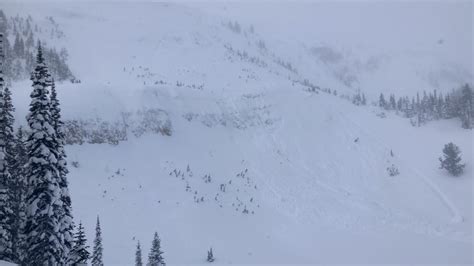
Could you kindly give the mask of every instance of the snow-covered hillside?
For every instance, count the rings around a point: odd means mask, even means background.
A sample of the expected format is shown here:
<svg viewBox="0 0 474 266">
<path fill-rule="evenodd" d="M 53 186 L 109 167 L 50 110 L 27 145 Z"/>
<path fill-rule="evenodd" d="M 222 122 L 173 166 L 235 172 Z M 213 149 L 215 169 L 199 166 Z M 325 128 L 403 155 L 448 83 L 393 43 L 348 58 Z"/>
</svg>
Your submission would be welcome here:
<svg viewBox="0 0 474 266">
<path fill-rule="evenodd" d="M 39 19 L 52 15 L 66 36 L 51 45 L 68 48 L 70 68 L 81 84 L 57 83 L 64 119 L 100 119 L 111 122 L 122 121 L 125 114 L 140 114 L 149 110 L 158 110 L 171 122 L 172 136 L 148 133 L 138 136 L 131 134 L 117 145 L 89 144 L 67 146 L 70 186 L 75 221 L 82 221 L 91 242 L 97 215 L 101 217 L 105 265 L 133 265 L 136 241 L 140 240 L 144 252 L 148 252 L 154 231 L 160 234 L 165 259 L 169 265 L 205 263 L 206 251 L 212 246 L 217 264 L 334 264 L 339 263 L 472 264 L 472 190 L 472 131 L 460 128 L 456 121 L 447 120 L 432 122 L 422 127 L 412 127 L 407 120 L 392 113 L 380 119 L 378 107 L 354 105 L 342 98 L 313 88 L 337 90 L 339 94 L 351 96 L 358 90 L 364 91 L 373 102 L 381 91 L 412 95 L 419 89 L 448 91 L 464 83 L 472 83 L 472 67 L 447 53 L 437 39 L 428 45 L 417 45 L 415 51 L 360 47 L 333 43 L 323 26 L 310 24 L 307 8 L 317 11 L 317 6 L 290 9 L 285 18 L 280 9 L 271 11 L 288 21 L 295 16 L 295 26 L 307 21 L 307 34 L 289 34 L 288 28 L 268 30 L 268 24 L 249 12 L 244 16 L 235 5 L 142 3 L 22 4 L 7 3 L 1 7 L 7 15 L 30 15 Z M 462 176 L 455 178 L 438 169 L 442 146 L 450 141 L 457 144 L 467 165 Z M 12 83 L 17 122 L 23 125 L 29 101 L 30 81 Z M 386 169 L 395 166 L 401 173 L 390 177 Z M 457 42 L 458 34 L 446 31 Z M 322 31 L 318 39 L 310 37 Z"/>
</svg>

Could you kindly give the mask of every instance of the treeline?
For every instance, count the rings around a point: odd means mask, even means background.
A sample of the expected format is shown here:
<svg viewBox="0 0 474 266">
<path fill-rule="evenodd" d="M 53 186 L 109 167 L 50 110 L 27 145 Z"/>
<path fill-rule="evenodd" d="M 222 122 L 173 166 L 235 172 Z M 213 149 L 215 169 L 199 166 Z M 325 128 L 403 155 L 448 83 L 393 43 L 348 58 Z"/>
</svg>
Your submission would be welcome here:
<svg viewBox="0 0 474 266">
<path fill-rule="evenodd" d="M 145 264 L 148 266 L 165 266 L 166 264 L 163 256 L 164 252 L 162 250 L 161 245 L 161 241 L 159 237 L 157 232 L 155 232 L 152 242 L 150 251 L 148 255 L 148 262 Z M 143 266 L 144 264 L 142 256 L 142 252 L 140 243 L 138 240 L 135 253 L 135 266 Z M 207 251 L 206 261 L 210 263 L 214 262 L 215 260 L 212 247 Z"/>
<path fill-rule="evenodd" d="M 24 18 L 19 16 L 8 18 L 1 9 L 0 12 L 0 32 L 5 36 L 3 45 L 4 55 L 4 74 L 7 79 L 14 80 L 22 80 L 30 77 L 30 74 L 34 69 L 36 61 L 35 62 L 34 54 L 40 40 L 37 36 L 41 34 L 43 35 L 47 34 L 51 37 L 61 38 L 64 34 L 58 30 L 56 22 L 51 17 L 47 18 L 54 27 L 48 32 L 35 24 L 31 16 Z M 77 82 L 67 63 L 68 57 L 68 52 L 64 47 L 59 51 L 52 47 L 48 48 L 45 46 L 45 42 L 42 42 L 43 54 L 45 61 L 48 66 L 49 72 L 54 79 L 59 81 L 68 80 L 72 82 Z"/>
<path fill-rule="evenodd" d="M 384 94 L 380 94 L 378 104 L 382 108 L 386 110 L 394 110 L 401 113 L 405 117 L 410 118 L 412 125 L 419 126 L 429 121 L 443 119 L 460 118 L 462 128 L 472 129 L 474 125 L 474 98 L 473 89 L 467 84 L 459 88 L 453 90 L 445 95 L 443 95 L 435 90 L 430 93 L 423 92 L 422 97 L 418 92 L 416 97 L 409 98 L 408 96 L 398 98 L 393 94 L 386 98 Z"/>
</svg>

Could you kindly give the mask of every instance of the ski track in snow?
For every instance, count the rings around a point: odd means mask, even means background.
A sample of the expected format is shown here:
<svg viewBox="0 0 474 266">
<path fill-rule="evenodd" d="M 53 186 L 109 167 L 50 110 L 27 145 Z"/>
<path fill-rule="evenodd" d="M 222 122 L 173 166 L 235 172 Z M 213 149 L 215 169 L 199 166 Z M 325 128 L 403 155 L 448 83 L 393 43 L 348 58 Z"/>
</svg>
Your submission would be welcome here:
<svg viewBox="0 0 474 266">
<path fill-rule="evenodd" d="M 417 176 L 421 178 L 440 199 L 450 211 L 452 213 L 451 222 L 455 223 L 459 223 L 463 222 L 463 218 L 461 214 L 458 209 L 447 196 L 439 187 L 439 186 L 434 183 L 431 179 L 417 171 L 418 170 L 413 170 L 417 175 Z"/>
<path fill-rule="evenodd" d="M 343 215 L 332 217 L 322 209 L 316 209 L 312 202 L 318 198 L 311 195 L 322 189 L 332 194 L 335 201 L 342 206 L 359 209 L 362 213 L 367 212 L 378 220 L 374 223 L 380 226 L 388 226 L 403 231 L 407 230 L 434 236 L 442 235 L 446 237 L 464 241 L 470 241 L 470 237 L 457 234 L 451 234 L 452 230 L 441 225 L 435 225 L 423 220 L 392 210 L 388 207 L 368 198 L 351 192 L 318 179 L 314 169 L 302 160 L 293 160 L 284 155 L 285 144 L 277 140 L 276 136 L 262 130 L 263 133 L 254 133 L 255 145 L 261 146 L 263 136 L 269 142 L 263 150 L 275 149 L 281 152 L 280 156 L 284 158 L 288 166 L 295 171 L 301 169 L 295 174 L 310 181 L 295 192 L 282 190 L 282 187 L 269 180 L 264 178 L 265 184 L 273 196 L 284 200 L 290 214 L 302 222 L 310 220 L 314 221 L 326 219 L 329 225 L 335 222 L 344 228 L 351 228 L 361 230 L 371 230 L 357 216 Z M 411 173 L 424 183 L 447 209 L 451 215 L 450 222 L 455 223 L 462 222 L 462 217 L 459 211 L 447 196 L 441 191 L 437 185 L 407 163 L 399 158 L 393 159 L 399 167 L 403 167 L 404 171 Z M 340 111 L 336 114 L 345 122 L 352 124 L 351 128 L 357 131 L 346 132 L 345 137 L 349 142 L 356 136 L 372 143 L 370 154 L 388 154 L 391 150 L 388 145 L 366 130 L 347 115 Z M 289 196 L 284 195 L 293 195 L 307 199 L 304 200 L 295 200 L 292 204 Z M 370 181 L 364 179 L 365 186 L 370 186 Z M 376 162 L 367 158 L 367 163 Z M 270 174 L 266 172 L 259 175 L 263 176 Z M 284 128 L 284 119 L 280 126 Z M 308 205 L 300 204 L 307 201 Z M 253 168 L 258 169 L 257 164 Z M 364 156 L 373 156 L 368 154 Z"/>
<path fill-rule="evenodd" d="M 418 177 L 432 190 L 448 209 L 452 213 L 451 221 L 454 223 L 459 223 L 463 221 L 462 215 L 460 213 L 458 209 L 441 189 L 431 179 L 426 176 L 422 174 L 417 170 L 411 167 L 410 170 L 415 173 L 417 177 Z M 359 131 L 364 133 L 365 135 L 369 137 L 377 143 L 376 147 L 385 147 L 385 150 L 390 150 L 390 148 L 385 144 L 377 137 L 369 133 L 358 124 L 341 112 L 339 114 L 354 125 Z M 402 162 L 404 160 L 399 159 L 397 159 Z M 406 162 L 404 165 L 408 165 Z"/>
</svg>

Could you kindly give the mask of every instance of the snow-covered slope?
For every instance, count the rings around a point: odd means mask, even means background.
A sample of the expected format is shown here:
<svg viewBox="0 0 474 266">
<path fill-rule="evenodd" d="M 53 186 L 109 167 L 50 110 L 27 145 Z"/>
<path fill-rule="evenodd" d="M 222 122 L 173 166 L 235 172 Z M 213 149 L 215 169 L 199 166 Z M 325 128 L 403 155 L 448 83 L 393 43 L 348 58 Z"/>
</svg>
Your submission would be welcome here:
<svg viewBox="0 0 474 266">
<path fill-rule="evenodd" d="M 408 85 L 401 91 L 430 83 L 416 75 L 414 65 L 428 72 L 443 64 L 433 64 L 437 57 L 410 57 L 405 54 L 383 54 L 380 69 L 357 71 L 352 67 L 362 64 L 370 69 L 370 55 L 355 50 L 336 63 L 321 61 L 338 59 L 339 48 L 316 49 L 322 47 L 302 39 L 293 42 L 263 33 L 242 18 L 237 27 L 234 16 L 219 12 L 221 7 L 165 4 L 90 4 L 6 5 L 5 12 L 54 17 L 67 36 L 55 45 L 68 47 L 72 72 L 83 82 L 79 84 L 57 84 L 65 119 L 99 117 L 111 121 L 120 120 L 123 113 L 152 108 L 166 111 L 172 124 L 172 136 L 148 135 L 137 138 L 132 137 L 116 146 L 84 144 L 67 147 L 70 170 L 69 176 L 75 219 L 83 222 L 92 241 L 96 215 L 100 215 L 104 241 L 104 260 L 109 265 L 131 265 L 137 239 L 147 251 L 154 231 L 159 231 L 168 264 L 204 264 L 206 252 L 212 245 L 218 264 L 373 263 L 472 263 L 472 132 L 461 128 L 452 121 L 433 122 L 422 128 L 411 127 L 406 119 L 390 115 L 384 119 L 377 117 L 376 107 L 358 107 L 339 97 L 318 91 L 309 92 L 304 80 L 323 88 L 329 87 L 348 94 L 359 88 L 376 96 L 393 79 L 386 74 L 395 72 L 414 76 L 400 79 Z M 463 177 L 451 178 L 438 168 L 438 157 L 444 144 L 451 141 L 460 146 L 467 165 Z M 30 82 L 13 83 L 14 100 L 19 124 L 26 113 Z M 460 77 L 448 84 L 469 82 L 472 76 L 462 71 L 454 71 Z M 348 76 L 355 72 L 358 85 L 344 84 L 346 64 Z M 401 174 L 391 178 L 386 170 L 394 164 Z"/>
<path fill-rule="evenodd" d="M 4 261 L 0 261 L 0 266 L 13 266 L 17 264 L 15 264 Z"/>
</svg>

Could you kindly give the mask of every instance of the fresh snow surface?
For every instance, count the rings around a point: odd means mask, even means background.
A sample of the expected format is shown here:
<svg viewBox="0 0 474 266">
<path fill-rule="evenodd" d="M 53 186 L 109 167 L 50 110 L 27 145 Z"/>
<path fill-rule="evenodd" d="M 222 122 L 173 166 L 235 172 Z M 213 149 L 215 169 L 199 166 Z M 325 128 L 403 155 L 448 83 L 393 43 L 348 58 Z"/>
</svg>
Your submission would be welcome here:
<svg viewBox="0 0 474 266">
<path fill-rule="evenodd" d="M 386 49 L 351 45 L 348 38 L 342 41 L 328 33 L 332 23 L 338 26 L 338 9 L 333 7 L 313 25 L 308 8 L 321 15 L 317 5 L 284 10 L 285 6 L 263 12 L 261 16 L 279 15 L 282 21 L 299 26 L 292 36 L 290 27 L 269 26 L 269 22 L 258 18 L 244 6 L 218 4 L 112 3 L 50 3 L 44 4 L 9 3 L 0 5 L 7 15 L 31 15 L 39 20 L 52 15 L 67 36 L 51 44 L 69 49 L 71 68 L 82 84 L 56 84 L 64 119 L 97 118 L 114 121 L 121 118 L 121 112 L 158 108 L 168 112 L 173 128 L 172 136 L 150 135 L 130 139 L 116 146 L 91 144 L 68 146 L 69 178 L 75 222 L 82 221 L 91 246 L 94 235 L 96 216 L 100 214 L 105 265 L 133 265 L 136 241 L 140 241 L 145 262 L 154 231 L 159 232 L 167 265 L 206 264 L 206 251 L 212 246 L 216 260 L 213 264 L 434 264 L 472 264 L 473 185 L 472 180 L 472 131 L 462 129 L 456 119 L 431 122 L 422 127 L 412 127 L 408 120 L 391 113 L 384 119 L 378 117 L 379 109 L 370 105 L 361 107 L 333 95 L 311 92 L 297 81 L 306 79 L 318 86 L 351 95 L 360 89 L 373 102 L 380 92 L 413 95 L 418 91 L 436 89 L 447 91 L 472 80 L 472 66 L 449 55 L 457 48 L 467 59 L 472 51 L 456 44 L 464 41 L 460 28 L 469 17 L 463 5 L 446 7 L 454 15 L 453 28 L 431 26 L 428 36 L 446 36 L 446 47 L 440 47 L 436 39 L 419 41 L 422 30 L 416 27 L 410 33 L 416 41 L 402 40 L 405 46 L 418 48 L 411 52 L 393 45 Z M 442 148 L 448 141 L 457 144 L 467 165 L 461 177 L 453 178 L 438 168 Z M 30 81 L 12 83 L 17 122 L 23 125 L 29 101 Z M 431 22 L 445 7 L 435 6 L 426 19 Z M 386 168 L 393 164 L 398 167 L 401 175 L 389 177 Z M 296 73 L 276 63 L 278 57 L 297 69 Z M 239 34 L 226 25 L 238 20 L 241 30 Z M 400 4 L 399 16 L 410 6 Z M 259 48 L 258 41 L 264 41 L 266 49 Z M 412 20 L 424 12 L 410 14 Z M 365 11 L 375 13 L 380 7 Z"/>
<path fill-rule="evenodd" d="M 0 266 L 14 266 L 17 265 L 6 261 L 0 260 Z"/>
</svg>

